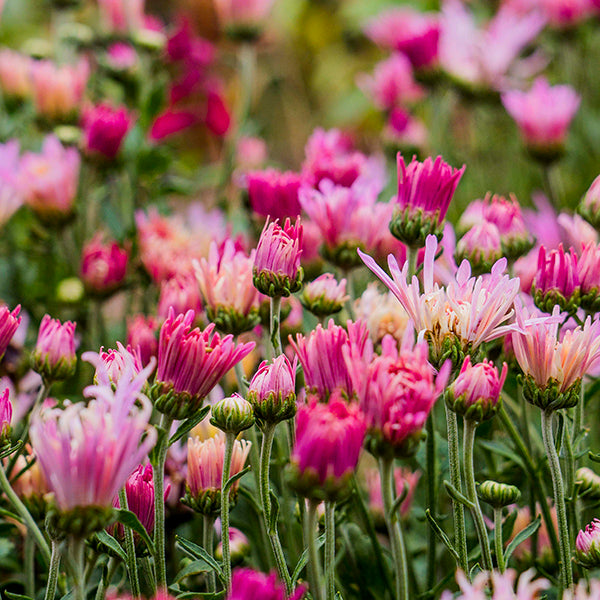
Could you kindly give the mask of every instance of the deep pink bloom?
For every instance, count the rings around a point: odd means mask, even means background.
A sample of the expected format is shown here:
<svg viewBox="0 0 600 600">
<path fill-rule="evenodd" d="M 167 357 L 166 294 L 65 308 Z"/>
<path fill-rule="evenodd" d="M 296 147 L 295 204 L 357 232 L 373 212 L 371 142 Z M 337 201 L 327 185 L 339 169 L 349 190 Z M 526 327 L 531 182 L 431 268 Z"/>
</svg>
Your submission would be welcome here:
<svg viewBox="0 0 600 600">
<path fill-rule="evenodd" d="M 217 87 L 212 87 L 212 89 L 208 89 L 206 95 L 205 112 L 203 121 L 208 129 L 215 135 L 221 137 L 228 132 L 231 125 L 232 118 L 224 96 Z"/>
<path fill-rule="evenodd" d="M 19 314 L 21 306 L 19 305 L 11 312 L 7 306 L 0 306 L 0 359 L 3 357 L 10 343 L 22 320 L 22 318 Z"/>
<path fill-rule="evenodd" d="M 87 403 L 79 402 L 72 404 L 67 403 L 65 408 L 44 409 L 33 414 L 30 432 L 32 443 L 47 482 L 54 494 L 59 511 L 69 511 L 76 508 L 91 506 L 110 507 L 113 499 L 135 467 L 143 461 L 156 441 L 156 431 L 149 423 L 153 408 L 147 398 L 140 393 L 149 375 L 149 368 L 136 375 L 124 374 L 114 388 L 110 382 L 107 372 L 102 373 L 102 359 L 97 353 L 86 353 L 84 359 L 92 361 L 100 375 L 97 385 L 86 387 L 85 396 L 94 398 Z"/>
<path fill-rule="evenodd" d="M 516 12 L 520 14 L 526 14 L 534 10 L 542 14 L 547 20 L 551 26 L 558 28 L 568 28 L 576 26 L 593 15 L 595 10 L 594 5 L 598 0 L 504 0 L 504 5 Z"/>
<path fill-rule="evenodd" d="M 83 247 L 81 260 L 80 275 L 88 291 L 100 294 L 110 293 L 122 284 L 126 275 L 128 260 L 128 252 L 119 246 L 116 241 L 103 242 L 103 233 L 98 233 Z"/>
<path fill-rule="evenodd" d="M 10 391 L 7 387 L 0 395 L 0 440 L 5 441 L 9 439 L 13 410 L 12 404 L 9 398 Z"/>
<path fill-rule="evenodd" d="M 568 301 L 579 289 L 579 277 L 577 265 L 577 256 L 572 247 L 569 252 L 565 252 L 562 244 L 560 244 L 558 250 L 551 250 L 547 252 L 545 247 L 541 246 L 539 250 L 537 272 L 533 281 L 533 285 L 537 295 L 538 292 L 544 296 L 551 294 L 558 294 Z"/>
<path fill-rule="evenodd" d="M 571 122 L 580 105 L 580 97 L 571 86 L 565 85 L 550 86 L 547 80 L 543 77 L 538 77 L 529 91 L 525 92 L 515 90 L 507 92 L 502 95 L 502 101 L 507 111 L 516 122 L 527 146 L 535 150 L 544 150 L 558 148 L 563 146 Z"/>
<path fill-rule="evenodd" d="M 425 125 L 422 121 L 400 107 L 396 107 L 390 111 L 386 125 L 383 131 L 383 136 L 385 143 L 395 149 L 402 148 L 415 148 L 420 149 L 425 146 L 428 138 L 428 133 Z"/>
<path fill-rule="evenodd" d="M 415 82 L 410 61 L 402 54 L 393 54 L 392 56 L 382 61 L 376 65 L 372 76 L 364 74 L 359 77 L 357 82 L 378 108 L 384 110 L 391 110 L 397 106 L 418 101 L 424 96 L 424 90 Z"/>
<path fill-rule="evenodd" d="M 27 152 L 23 154 L 20 163 L 18 181 L 25 203 L 29 205 L 34 212 L 44 219 L 51 220 L 67 218 L 72 212 L 79 184 L 80 156 L 76 149 L 63 147 L 58 139 L 53 135 L 49 135 L 44 140 L 40 153 Z"/>
<path fill-rule="evenodd" d="M 149 134 L 149 139 L 153 141 L 159 141 L 188 129 L 199 122 L 199 118 L 196 114 L 189 111 L 168 108 L 156 117 L 151 127 Z"/>
<path fill-rule="evenodd" d="M 398 175 L 398 194 L 396 200 L 397 208 L 401 211 L 408 211 L 410 216 L 421 213 L 428 217 L 435 217 L 439 224 L 444 219 L 453 196 L 466 167 L 456 169 L 444 162 L 440 155 L 434 160 L 430 157 L 421 162 L 414 158 L 407 166 L 400 152 L 397 157 Z"/>
<path fill-rule="evenodd" d="M 302 175 L 292 172 L 281 172 L 270 168 L 263 171 L 256 171 L 248 173 L 245 178 L 250 204 L 253 210 L 258 214 L 275 219 L 296 218 L 301 212 L 300 203 L 298 197 L 299 189 L 303 182 Z"/>
<path fill-rule="evenodd" d="M 295 351 L 302 366 L 307 390 L 318 395 L 321 401 L 327 401 L 328 397 L 336 391 L 341 391 L 346 397 L 350 398 L 354 391 L 352 377 L 344 360 L 344 348 L 351 345 L 356 348 L 355 352 L 361 356 L 367 342 L 368 336 L 368 331 L 365 324 L 361 322 L 355 323 L 348 321 L 347 325 L 348 331 L 337 325 L 330 319 L 327 328 L 323 328 L 320 324 L 306 336 L 298 334 L 295 341 L 290 337 L 290 342 Z"/>
<path fill-rule="evenodd" d="M 238 568 L 233 573 L 230 593 L 226 596 L 227 600 L 301 600 L 307 588 L 303 585 L 298 586 L 292 596 L 287 597 L 284 585 L 279 582 L 275 573 L 268 575 L 258 572 L 248 568 Z"/>
<path fill-rule="evenodd" d="M 188 19 L 183 18 L 179 20 L 178 27 L 168 39 L 166 46 L 166 52 L 169 60 L 173 62 L 182 62 L 185 64 L 192 64 L 198 67 L 205 68 L 213 62 L 215 54 L 215 47 L 211 42 L 194 34 L 192 27 Z"/>
<path fill-rule="evenodd" d="M 70 119 L 76 116 L 81 108 L 84 94 L 90 71 L 89 63 L 83 58 L 76 65 L 57 66 L 53 61 L 47 59 L 32 62 L 30 68 L 30 73 L 33 90 L 33 97 L 36 110 L 39 114 L 48 119 L 57 120 Z"/>
<path fill-rule="evenodd" d="M 577 267 L 578 275 L 582 296 L 584 296 L 591 293 L 596 298 L 600 289 L 600 245 L 590 242 L 584 245 L 581 253 L 577 261 Z"/>
<path fill-rule="evenodd" d="M 158 323 L 155 318 L 151 316 L 138 315 L 128 322 L 127 333 L 127 344 L 139 351 L 142 363 L 144 366 L 148 364 L 151 358 L 157 356 L 158 344 L 157 334 L 158 332 Z"/>
<path fill-rule="evenodd" d="M 76 326 L 75 322 L 67 321 L 62 323 L 57 319 L 52 319 L 47 313 L 43 318 L 40 325 L 34 356 L 34 366 L 36 371 L 51 381 L 69 377 L 75 369 L 76 360 L 74 335 Z"/>
<path fill-rule="evenodd" d="M 114 159 L 120 151 L 123 141 L 134 121 L 133 115 L 123 106 L 113 107 L 106 102 L 86 109 L 83 114 L 82 122 L 84 141 L 84 149 L 87 154 L 100 155 L 109 160 Z"/>
<path fill-rule="evenodd" d="M 197 328 L 190 330 L 196 316 L 191 310 L 184 314 L 176 315 L 171 307 L 160 332 L 158 351 L 158 366 L 156 382 L 164 387 L 164 392 L 170 390 L 188 397 L 188 401 L 179 407 L 182 411 L 189 410 L 193 412 L 219 381 L 231 368 L 249 354 L 255 346 L 255 342 L 236 344 L 232 334 L 221 338 L 214 330 L 214 325 L 210 324 L 203 332 Z"/>
<path fill-rule="evenodd" d="M 193 274 L 178 274 L 162 282 L 160 290 L 160 294 L 157 312 L 159 318 L 166 318 L 170 307 L 173 307 L 176 314 L 181 314 L 191 310 L 198 314 L 202 312 L 202 304 L 197 281 Z"/>
<path fill-rule="evenodd" d="M 450 362 L 445 362 L 437 377 L 434 369 L 428 361 L 429 351 L 427 343 L 421 342 L 412 349 L 406 345 L 399 350 L 397 341 L 390 336 L 385 336 L 382 342 L 382 355 L 374 354 L 371 342 L 367 342 L 367 348 L 361 356 L 354 348 L 348 346 L 344 351 L 344 356 L 372 442 L 368 444 L 369 450 L 378 455 L 386 452 L 388 448 L 398 455 L 410 454 L 420 439 L 420 434 L 429 413 L 446 385 L 451 368 Z"/>
<path fill-rule="evenodd" d="M 285 399 L 295 395 L 295 390 L 297 359 L 296 357 L 292 364 L 284 353 L 271 361 L 263 361 L 249 384 L 248 395 L 253 395 L 255 403 L 261 403 L 265 402 L 273 397 L 280 399 Z"/>
<path fill-rule="evenodd" d="M 414 68 L 422 68 L 429 67 L 437 62 L 439 37 L 440 33 L 439 17 L 432 13 L 422 13 L 407 7 L 386 9 L 369 22 L 364 30 L 368 37 L 381 47 L 403 53 L 408 57 Z"/>
</svg>

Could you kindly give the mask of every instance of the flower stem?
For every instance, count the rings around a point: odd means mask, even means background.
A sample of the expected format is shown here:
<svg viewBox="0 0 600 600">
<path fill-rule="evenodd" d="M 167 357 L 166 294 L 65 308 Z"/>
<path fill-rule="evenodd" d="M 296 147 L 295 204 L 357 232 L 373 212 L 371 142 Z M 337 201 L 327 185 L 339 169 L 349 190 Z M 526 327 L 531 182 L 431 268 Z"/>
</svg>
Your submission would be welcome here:
<svg viewBox="0 0 600 600">
<path fill-rule="evenodd" d="M 226 440 L 221 485 L 221 524 L 222 546 L 224 583 L 226 591 L 229 592 L 231 585 L 231 565 L 229 531 L 229 510 L 230 500 L 229 490 L 225 491 L 226 484 L 229 481 L 233 448 L 236 436 L 232 433 L 226 433 Z"/>
<path fill-rule="evenodd" d="M 505 565 L 503 549 L 502 517 L 502 507 L 494 507 L 494 536 L 496 559 L 499 572 L 504 573 L 505 569 Z"/>
<path fill-rule="evenodd" d="M 44 557 L 48 564 L 51 558 L 50 551 L 46 540 L 37 525 L 31 514 L 13 490 L 7 477 L 4 468 L 0 467 L 0 486 L 13 506 L 24 522 L 29 532 L 34 538 Z"/>
<path fill-rule="evenodd" d="M 271 452 L 275 431 L 275 425 L 269 424 L 264 427 L 261 448 L 259 473 L 260 487 L 260 496 L 265 524 L 275 559 L 277 570 L 280 578 L 284 583 L 286 587 L 286 592 L 289 596 L 292 591 L 292 585 L 291 578 L 288 571 L 282 546 L 279 538 L 276 519 L 272 519 L 271 511 L 270 486 L 270 462 Z"/>
<path fill-rule="evenodd" d="M 457 415 L 445 405 L 447 424 L 448 450 L 451 482 L 454 488 L 462 493 L 462 488 L 459 451 L 458 426 Z M 452 501 L 453 507 L 454 532 L 455 548 L 459 557 L 457 566 L 468 576 L 468 564 L 467 551 L 464 506 L 459 502 L 453 499 Z"/>
<path fill-rule="evenodd" d="M 110 584 L 115 571 L 119 564 L 114 557 L 110 557 L 107 564 L 106 569 L 106 575 L 101 575 L 96 592 L 95 596 L 95 600 L 104 600 L 106 593 L 106 589 Z"/>
<path fill-rule="evenodd" d="M 308 545 L 308 571 L 309 587 L 313 600 L 322 600 L 321 579 L 319 555 L 316 541 L 317 525 L 317 508 L 320 502 L 310 499 L 305 523 L 306 525 L 306 537 Z"/>
<path fill-rule="evenodd" d="M 45 593 L 44 600 L 54 600 L 56 593 L 60 564 L 60 544 L 57 540 L 52 540 L 52 550 L 48 575 L 47 587 Z"/>
<path fill-rule="evenodd" d="M 409 246 L 406 246 L 406 259 L 409 265 L 408 270 L 407 278 L 409 283 L 411 282 L 412 278 L 416 273 L 416 267 L 418 251 L 416 248 L 414 249 Z"/>
<path fill-rule="evenodd" d="M 561 587 L 566 590 L 572 587 L 573 583 L 573 578 L 567 517 L 564 492 L 564 488 L 559 459 L 554 440 L 554 436 L 552 427 L 554 411 L 548 411 L 544 410 L 542 413 L 542 435 L 553 483 L 554 498 L 557 514 L 559 536 L 560 558 L 559 562 Z"/>
<path fill-rule="evenodd" d="M 483 568 L 488 571 L 493 571 L 493 566 L 490 547 L 485 522 L 477 494 L 474 470 L 474 443 L 477 424 L 472 420 L 464 418 L 463 458 L 465 473 L 466 498 L 473 504 L 471 511 L 480 545 L 482 554 Z"/>
<path fill-rule="evenodd" d="M 396 600 L 408 600 L 409 596 L 407 563 L 405 546 L 400 523 L 396 513 L 392 514 L 395 497 L 393 478 L 393 459 L 383 458 L 379 458 L 379 465 L 382 495 L 385 519 L 391 544 L 392 554 L 396 577 L 396 592 L 395 596 Z"/>
<path fill-rule="evenodd" d="M 325 561 L 326 593 L 326 600 L 334 600 L 336 592 L 335 589 L 335 502 L 325 502 Z"/>
<path fill-rule="evenodd" d="M 130 527 L 123 526 L 125 538 L 125 545 L 127 557 L 127 567 L 129 574 L 130 585 L 133 598 L 138 598 L 141 596 L 139 579 L 137 570 L 135 546 L 133 532 Z M 129 510 L 127 496 L 125 488 L 122 488 L 119 492 L 119 504 L 122 509 Z"/>
<path fill-rule="evenodd" d="M 433 517 L 437 517 L 437 479 L 438 475 L 437 454 L 437 450 L 435 436 L 435 425 L 432 411 L 429 415 L 426 424 L 427 435 L 426 448 L 427 491 L 427 505 L 430 510 Z M 429 526 L 428 531 L 427 558 L 427 588 L 431 589 L 435 586 L 436 566 L 436 534 L 433 528 Z"/>
<path fill-rule="evenodd" d="M 274 358 L 282 354 L 282 347 L 280 335 L 280 319 L 281 297 L 277 296 L 270 299 L 270 338 L 273 351 L 273 356 Z"/>
<path fill-rule="evenodd" d="M 165 536 L 165 512 L 164 489 L 164 469 L 168 447 L 169 433 L 173 419 L 164 413 L 161 419 L 160 426 L 165 432 L 164 436 L 159 436 L 159 446 L 157 454 L 156 463 L 153 467 L 153 475 L 155 496 L 154 500 L 155 504 L 155 520 L 154 533 L 155 559 L 157 586 L 159 590 L 167 590 L 166 573 Z"/>
<path fill-rule="evenodd" d="M 26 532 L 24 540 L 24 561 L 25 583 L 25 594 L 31 598 L 35 598 L 35 550 L 36 546 L 34 537 L 28 532 Z"/>
<path fill-rule="evenodd" d="M 213 546 L 214 522 L 215 520 L 213 516 L 209 515 L 204 515 L 203 520 L 203 547 L 209 556 L 213 557 Z M 211 570 L 208 574 L 207 579 L 207 584 L 208 592 L 214 593 L 216 590 L 215 572 Z"/>
<path fill-rule="evenodd" d="M 73 567 L 74 595 L 74 600 L 85 600 L 85 587 L 84 564 L 84 557 L 85 543 L 84 539 L 78 538 L 72 538 L 70 541 L 70 546 L 71 562 Z"/>
</svg>

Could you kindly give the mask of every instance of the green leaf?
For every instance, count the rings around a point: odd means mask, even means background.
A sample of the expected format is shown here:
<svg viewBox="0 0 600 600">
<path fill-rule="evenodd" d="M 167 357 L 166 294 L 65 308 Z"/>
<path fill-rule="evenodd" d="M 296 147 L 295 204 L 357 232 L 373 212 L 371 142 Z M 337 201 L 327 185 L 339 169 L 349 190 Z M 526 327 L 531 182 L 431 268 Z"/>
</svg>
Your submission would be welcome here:
<svg viewBox="0 0 600 600">
<path fill-rule="evenodd" d="M 208 571 L 212 571 L 213 567 L 203 559 L 196 559 L 187 565 L 178 572 L 175 577 L 174 581 L 178 582 L 183 579 L 189 576 Z"/>
<path fill-rule="evenodd" d="M 409 485 L 405 480 L 401 494 L 396 498 L 391 508 L 390 517 L 393 521 L 395 519 L 395 515 L 406 498 L 408 494 L 409 490 Z"/>
<path fill-rule="evenodd" d="M 519 544 L 527 539 L 537 531 L 541 524 L 541 518 L 539 514 L 534 521 L 529 524 L 526 528 L 519 532 L 509 544 L 506 550 L 505 555 L 505 563 L 507 564 L 512 554 Z"/>
<path fill-rule="evenodd" d="M 308 561 L 308 554 L 309 550 L 306 548 L 300 557 L 292 575 L 292 584 L 295 585 L 299 578 L 302 571 L 306 565 Z M 323 534 L 317 538 L 316 542 L 317 552 L 325 541 L 325 534 Z"/>
<path fill-rule="evenodd" d="M 138 534 L 144 542 L 153 556 L 154 556 L 155 552 L 154 544 L 148 533 L 135 514 L 129 510 L 119 509 L 117 512 L 117 521 L 128 527 Z"/>
<path fill-rule="evenodd" d="M 155 429 L 157 433 L 157 439 L 155 445 L 149 453 L 149 459 L 151 464 L 155 469 L 157 466 L 158 456 L 163 442 L 168 433 L 163 428 L 155 424 Z"/>
<path fill-rule="evenodd" d="M 511 450 L 500 443 L 487 440 L 478 440 L 478 444 L 491 451 L 492 453 L 497 454 L 509 459 L 518 465 L 524 470 L 526 469 L 521 457 Z"/>
<path fill-rule="evenodd" d="M 205 549 L 190 541 L 178 535 L 176 535 L 176 544 L 189 556 L 195 559 L 201 559 L 208 563 L 216 573 L 220 580 L 223 581 L 223 572 L 219 563 L 211 556 L 207 553 Z"/>
<path fill-rule="evenodd" d="M 426 509 L 425 515 L 436 536 L 446 547 L 455 560 L 459 560 L 459 556 L 452 543 L 441 527 L 439 525 L 431 513 L 430 509 Z"/>
<path fill-rule="evenodd" d="M 1 452 L 0 453 L 0 459 L 2 459 L 8 456 L 14 452 L 20 449 L 23 444 L 23 440 L 20 440 L 15 443 L 15 445 L 9 447 Z"/>
<path fill-rule="evenodd" d="M 103 530 L 96 533 L 96 536 L 99 542 L 103 544 L 123 560 L 123 562 L 127 563 L 127 557 L 126 553 L 116 539 L 105 531 Z"/>
<path fill-rule="evenodd" d="M 555 444 L 556 452 L 560 455 L 562 442 L 564 425 L 564 417 L 561 411 L 555 411 L 557 415 L 558 419 L 558 423 L 557 428 L 555 439 Z"/>
<path fill-rule="evenodd" d="M 229 479 L 225 486 L 224 491 L 226 494 L 232 485 L 247 473 L 251 470 L 251 466 L 249 465 L 241 471 L 237 473 Z"/>
<path fill-rule="evenodd" d="M 588 457 L 592 462 L 600 463 L 600 454 L 596 454 L 590 451 L 589 450 Z"/>
<path fill-rule="evenodd" d="M 32 600 L 29 596 L 18 594 L 8 591 L 4 590 L 4 595 L 10 600 Z"/>
<path fill-rule="evenodd" d="M 452 499 L 462 504 L 470 510 L 474 509 L 475 505 L 470 501 L 449 482 L 446 480 L 443 481 L 444 485 Z"/>
<path fill-rule="evenodd" d="M 205 406 L 194 415 L 181 423 L 174 434 L 169 440 L 169 446 L 174 444 L 186 435 L 207 416 L 210 411 L 210 406 Z"/>
<path fill-rule="evenodd" d="M 277 524 L 279 511 L 279 501 L 277 497 L 272 490 L 269 491 L 271 502 L 271 510 L 269 522 L 269 532 L 270 534 L 275 532 L 277 528 Z"/>
</svg>

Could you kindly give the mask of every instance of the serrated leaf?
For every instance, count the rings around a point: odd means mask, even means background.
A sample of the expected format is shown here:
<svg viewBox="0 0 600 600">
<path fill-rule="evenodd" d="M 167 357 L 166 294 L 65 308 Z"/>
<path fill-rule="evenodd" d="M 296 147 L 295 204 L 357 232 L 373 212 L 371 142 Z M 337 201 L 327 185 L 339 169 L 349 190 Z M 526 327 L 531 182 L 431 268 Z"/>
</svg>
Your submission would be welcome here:
<svg viewBox="0 0 600 600">
<path fill-rule="evenodd" d="M 292 584 L 295 585 L 308 561 L 308 557 L 309 551 L 307 547 L 302 553 L 300 557 L 292 575 Z M 323 534 L 317 538 L 316 542 L 317 552 L 325 542 L 325 534 Z"/>
<path fill-rule="evenodd" d="M 205 418 L 210 411 L 210 406 L 205 406 L 193 416 L 187 419 L 180 424 L 176 431 L 173 435 L 169 440 L 169 446 L 171 446 L 182 438 Z"/>
<path fill-rule="evenodd" d="M 112 536 L 103 530 L 96 533 L 96 536 L 99 542 L 101 543 L 111 550 L 123 560 L 123 562 L 127 563 L 127 557 L 126 553 L 117 540 Z"/>
<path fill-rule="evenodd" d="M 249 465 L 241 471 L 237 473 L 229 479 L 225 486 L 224 491 L 226 493 L 228 492 L 232 485 L 247 473 L 251 470 L 251 466 Z"/>
<path fill-rule="evenodd" d="M 145 528 L 134 513 L 128 510 L 122 509 L 117 509 L 117 521 L 131 529 L 140 536 L 148 548 L 152 556 L 154 556 L 155 552 L 154 544 Z"/>
<path fill-rule="evenodd" d="M 470 501 L 449 482 L 446 479 L 443 483 L 452 499 L 462 504 L 470 510 L 473 510 L 476 506 Z"/>
<path fill-rule="evenodd" d="M 197 559 L 187 565 L 178 572 L 175 577 L 174 581 L 178 582 L 185 578 L 189 576 L 208 571 L 212 571 L 213 567 L 203 559 Z"/>
<path fill-rule="evenodd" d="M 202 559 L 210 565 L 222 582 L 223 580 L 223 572 L 220 565 L 213 557 L 208 554 L 204 548 L 178 535 L 176 535 L 176 544 L 189 556 L 195 559 Z"/>
<path fill-rule="evenodd" d="M 527 539 L 537 531 L 541 524 L 541 518 L 539 514 L 534 521 L 529 524 L 526 528 L 519 532 L 509 544 L 506 550 L 505 555 L 505 562 L 507 565 L 512 554 L 519 544 Z"/>
<path fill-rule="evenodd" d="M 426 517 L 436 536 L 446 547 L 453 557 L 457 562 L 459 558 L 458 552 L 455 550 L 454 546 L 446 534 L 443 530 L 439 525 L 431 513 L 430 509 L 426 509 L 425 514 Z"/>
</svg>

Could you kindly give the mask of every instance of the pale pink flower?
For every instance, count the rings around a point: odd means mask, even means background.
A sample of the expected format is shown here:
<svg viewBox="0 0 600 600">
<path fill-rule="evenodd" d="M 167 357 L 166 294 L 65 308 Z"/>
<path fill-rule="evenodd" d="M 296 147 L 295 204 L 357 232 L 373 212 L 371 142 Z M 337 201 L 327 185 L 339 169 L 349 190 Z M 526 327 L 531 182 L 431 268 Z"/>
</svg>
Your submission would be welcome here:
<svg viewBox="0 0 600 600">
<path fill-rule="evenodd" d="M 349 298 L 346 294 L 346 279 L 342 279 L 338 282 L 331 273 L 325 273 L 305 285 L 300 298 L 303 305 L 309 310 L 318 316 L 327 316 L 340 311 Z"/>
<path fill-rule="evenodd" d="M 140 61 L 139 57 L 135 49 L 131 45 L 124 42 L 115 42 L 108 47 L 106 54 L 106 59 L 108 64 L 113 70 L 121 72 L 130 72 L 135 70 Z"/>
<path fill-rule="evenodd" d="M 102 371 L 104 373 L 106 369 L 110 381 L 115 385 L 124 373 L 130 373 L 133 377 L 143 370 L 144 366 L 141 357 L 139 347 L 132 348 L 131 346 L 124 347 L 120 341 L 116 341 L 117 349 L 101 350 L 100 355 L 104 364 Z"/>
<path fill-rule="evenodd" d="M 412 150 L 425 148 L 428 138 L 428 132 L 424 122 L 415 117 L 400 107 L 396 107 L 390 111 L 386 124 L 382 132 L 384 143 L 395 150 L 411 149 Z"/>
<path fill-rule="evenodd" d="M 52 135 L 48 135 L 44 140 L 41 152 L 37 153 L 31 152 L 24 153 L 21 159 L 18 178 L 19 186 L 25 202 L 42 219 L 51 221 L 65 219 L 71 215 L 76 197 L 79 182 L 80 156 L 76 149 L 63 147 L 58 139 Z"/>
<path fill-rule="evenodd" d="M 152 357 L 156 357 L 158 345 L 157 335 L 159 324 L 153 316 L 147 317 L 141 315 L 137 315 L 128 322 L 127 330 L 127 344 L 133 348 L 139 350 L 141 359 L 143 366 L 147 365 Z"/>
<path fill-rule="evenodd" d="M 588 583 L 584 578 L 576 585 L 570 589 L 565 591 L 563 595 L 563 600 L 595 600 L 600 597 L 600 580 L 596 579 L 591 579 Z"/>
<path fill-rule="evenodd" d="M 134 377 L 129 374 L 123 376 L 114 388 L 108 383 L 90 386 L 84 392 L 86 396 L 93 398 L 89 403 L 67 403 L 65 408 L 44 409 L 33 414 L 30 432 L 32 443 L 45 478 L 54 495 L 58 507 L 62 512 L 86 506 L 110 507 L 114 497 L 126 481 L 132 470 L 144 460 L 156 441 L 156 431 L 149 423 L 153 407 L 141 392 L 151 369 L 147 368 Z M 102 359 L 96 353 L 86 353 L 85 360 L 91 360 L 97 369 L 101 369 Z M 107 374 L 101 378 L 105 383 L 109 379 Z"/>
<path fill-rule="evenodd" d="M 502 257 L 502 252 L 501 235 L 496 225 L 486 220 L 471 227 L 458 242 L 456 248 L 457 257 L 464 258 L 470 262 L 474 269 L 481 271 L 486 271 L 490 265 L 494 263 Z"/>
<path fill-rule="evenodd" d="M 202 313 L 202 303 L 197 281 L 193 274 L 179 274 L 161 282 L 159 301 L 157 311 L 158 318 L 166 318 L 170 307 L 173 307 L 176 314 L 186 313 L 188 310 L 192 310 L 197 314 Z"/>
<path fill-rule="evenodd" d="M 358 86 L 373 100 L 375 106 L 382 110 L 390 110 L 400 105 L 415 102 L 423 98 L 424 92 L 421 86 L 416 83 L 410 61 L 402 54 L 397 53 L 377 64 L 372 75 L 362 74 L 357 79 Z"/>
<path fill-rule="evenodd" d="M 12 99 L 21 101 L 31 97 L 33 89 L 31 78 L 32 63 L 35 61 L 29 56 L 7 48 L 3 48 L 0 52 L 0 88 L 7 99 Z"/>
<path fill-rule="evenodd" d="M 275 0 L 215 0 L 214 4 L 218 20 L 222 27 L 228 30 L 248 32 L 259 29 L 264 25 Z"/>
<path fill-rule="evenodd" d="M 144 21 L 145 17 L 144 10 L 145 0 L 98 0 L 98 5 L 100 13 L 100 18 L 105 28 L 110 32 L 122 34 L 133 33 L 144 28 Z"/>
<path fill-rule="evenodd" d="M 538 600 L 542 592 L 550 587 L 550 582 L 542 578 L 534 580 L 535 572 L 532 568 L 519 576 L 514 569 L 508 569 L 503 573 L 495 571 L 490 572 L 484 571 L 478 573 L 471 583 L 462 571 L 457 571 L 456 578 L 461 593 L 457 596 L 453 595 L 451 591 L 446 591 L 441 595 L 442 600 L 449 600 L 453 598 L 457 600 Z M 486 593 L 491 590 L 491 594 Z"/>
<path fill-rule="evenodd" d="M 48 119 L 61 121 L 72 119 L 80 111 L 90 71 L 88 60 L 82 59 L 75 65 L 58 66 L 51 60 L 45 59 L 31 63 L 31 75 L 33 90 L 33 96 L 35 108 L 38 114 Z"/>
<path fill-rule="evenodd" d="M 0 144 L 0 226 L 4 225 L 20 207 L 23 203 L 23 197 L 19 187 L 18 173 L 19 169 L 19 142 L 16 140 L 10 140 L 4 144 Z"/>
<path fill-rule="evenodd" d="M 545 16 L 550 25 L 557 28 L 568 28 L 576 26 L 585 20 L 591 17 L 595 14 L 594 0 L 504 0 L 504 5 L 517 12 L 524 14 L 536 10 L 540 13 Z"/>
<path fill-rule="evenodd" d="M 400 515 L 406 519 L 410 511 L 416 488 L 422 474 L 420 471 L 413 471 L 407 467 L 396 467 L 393 472 L 394 484 L 398 495 L 403 493 L 405 486 L 408 488 L 406 495 L 399 508 Z M 372 513 L 382 522 L 384 521 L 384 506 L 381 488 L 381 479 L 379 470 L 375 468 L 371 468 L 365 472 L 365 482 L 369 498 L 369 507 Z"/>
<path fill-rule="evenodd" d="M 62 323 L 57 319 L 53 319 L 46 313 L 41 322 L 35 349 L 33 354 L 34 362 L 34 369 L 44 377 L 51 381 L 67 378 L 74 372 L 76 362 L 75 345 L 75 333 L 76 323 L 69 321 Z"/>
<path fill-rule="evenodd" d="M 563 146 L 572 120 L 579 107 L 580 97 L 571 86 L 565 85 L 550 86 L 547 80 L 543 77 L 538 77 L 529 91 L 525 92 L 517 90 L 508 91 L 502 95 L 502 101 L 507 111 L 515 121 L 527 146 L 537 151 L 551 150 Z"/>
<path fill-rule="evenodd" d="M 238 140 L 236 146 L 236 165 L 242 172 L 262 168 L 266 162 L 268 157 L 268 152 L 266 143 L 262 138 L 250 136 L 241 136 Z"/>
</svg>

